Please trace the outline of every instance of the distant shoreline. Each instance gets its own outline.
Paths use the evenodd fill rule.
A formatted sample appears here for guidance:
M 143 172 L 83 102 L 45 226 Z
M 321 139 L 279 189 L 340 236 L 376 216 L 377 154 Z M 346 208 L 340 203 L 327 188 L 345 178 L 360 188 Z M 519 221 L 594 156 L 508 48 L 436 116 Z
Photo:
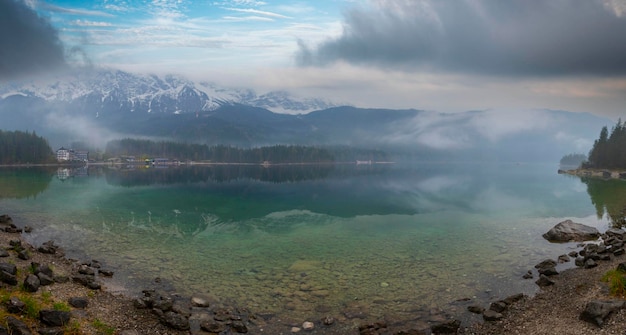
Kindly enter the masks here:
M 626 170 L 621 170 L 599 169 L 584 169 L 578 168 L 580 169 L 575 169 L 565 170 L 559 169 L 558 172 L 560 174 L 566 174 L 581 177 L 587 177 L 607 179 L 621 179 L 626 180 Z
M 264 167 L 277 166 L 297 166 L 320 165 L 357 165 L 361 166 L 374 165 L 383 165 L 396 164 L 392 161 L 372 161 L 369 163 L 358 163 L 357 161 L 339 162 L 303 162 L 281 163 L 262 162 L 260 163 L 226 162 L 194 161 L 190 161 L 186 162 L 175 162 L 159 163 L 155 164 L 151 163 L 147 164 L 144 162 L 95 162 L 76 164 L 49 163 L 35 164 L 0 164 L 0 167 L 77 167 L 93 165 L 94 166 L 108 166 L 131 165 L 143 166 L 147 165 L 164 166 L 224 166 L 228 165 L 239 166 L 260 166 Z

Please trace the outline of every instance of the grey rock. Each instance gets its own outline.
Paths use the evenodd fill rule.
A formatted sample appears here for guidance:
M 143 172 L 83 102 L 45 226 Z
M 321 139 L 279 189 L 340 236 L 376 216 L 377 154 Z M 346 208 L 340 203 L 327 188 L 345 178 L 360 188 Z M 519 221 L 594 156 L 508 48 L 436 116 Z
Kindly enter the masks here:
M 537 264 L 534 266 L 536 269 L 540 269 L 554 267 L 557 265 L 557 262 L 551 259 L 546 259 L 541 262 Z
M 25 303 L 16 297 L 11 297 L 7 303 L 6 305 L 8 313 L 18 314 L 22 313 L 24 311 L 25 307 Z
M 333 325 L 335 323 L 335 319 L 334 318 L 330 316 L 326 316 L 321 320 L 323 325 L 329 326 Z
M 200 297 L 193 297 L 191 300 L 191 302 L 192 306 L 197 307 L 209 307 L 210 304 L 208 300 L 205 299 Z
M 589 269 L 589 268 L 593 268 L 597 266 L 597 263 L 592 259 L 587 259 L 584 264 L 584 268 Z
M 70 312 L 66 311 L 62 311 L 45 309 L 39 311 L 39 317 L 40 321 L 49 326 L 61 327 L 69 323 L 71 316 Z
M 439 334 L 455 334 L 457 333 L 461 323 L 459 320 L 451 320 L 443 322 L 431 326 L 431 329 L 432 333 Z
M 171 309 L 176 313 L 189 317 L 191 314 L 191 309 L 192 307 L 190 301 L 186 299 L 175 299 L 173 302 Z
M 527 271 L 522 277 L 524 279 L 530 279 L 534 278 L 533 274 L 531 270 Z
M 24 249 L 18 252 L 18 258 L 24 260 L 28 260 L 30 259 L 30 255 L 28 251 Z
M 570 257 L 568 255 L 564 254 L 562 255 L 560 255 L 557 260 L 559 264 L 560 263 L 570 262 Z
M 81 274 L 91 276 L 95 276 L 95 270 L 92 268 L 86 265 L 80 265 L 78 269 L 78 273 Z
M 612 313 L 624 308 L 625 301 L 614 300 L 606 301 L 595 300 L 586 304 L 584 311 L 580 314 L 580 319 L 598 325 L 600 328 L 604 323 L 606 318 Z
M 65 283 L 69 282 L 70 278 L 68 276 L 62 275 L 54 275 L 54 277 L 53 278 L 56 283 Z
M 72 297 L 68 299 L 69 304 L 74 307 L 76 308 L 80 308 L 82 309 L 87 307 L 89 303 L 89 300 L 85 297 Z
M 201 322 L 200 326 L 202 330 L 206 331 L 210 333 L 220 333 L 226 330 L 226 326 L 227 327 L 225 323 L 214 320 L 206 320 L 202 322 Z
M 555 267 L 551 267 L 549 268 L 543 268 L 538 270 L 539 274 L 542 275 L 550 276 L 557 275 L 559 274 Z
M 476 314 L 481 314 L 483 313 L 485 309 L 483 307 L 476 305 L 471 305 L 473 306 L 468 306 L 467 309 L 470 312 Z
M 18 283 L 16 275 L 13 275 L 4 271 L 0 271 L 0 281 L 7 284 L 15 286 Z
M 50 285 L 54 283 L 54 279 L 42 272 L 39 273 L 35 275 L 39 278 L 40 282 L 41 285 L 44 286 Z
M 101 285 L 95 281 L 95 277 L 93 276 L 83 274 L 79 274 L 72 277 L 72 280 L 84 286 L 94 290 L 97 290 L 101 288 Z
M 64 333 L 64 329 L 61 327 L 49 327 L 47 328 L 42 328 L 38 329 L 38 334 L 41 335 L 63 335 Z
M 503 316 L 502 314 L 492 310 L 486 310 L 483 314 L 483 319 L 486 321 L 495 321 L 500 320 L 504 317 Z
M 597 239 L 600 235 L 599 231 L 595 228 L 568 220 L 561 222 L 556 225 L 546 233 L 542 235 L 546 240 L 553 242 L 584 241 Z
M 12 316 L 8 316 L 5 320 L 11 335 L 32 335 L 32 332 L 31 332 L 26 324 L 20 320 Z
M 33 273 L 37 275 L 37 274 L 42 273 L 50 277 L 53 277 L 53 272 L 49 265 L 41 265 L 37 263 L 33 262 L 31 262 L 31 266 L 33 270 Z
M 503 300 L 502 301 L 506 303 L 508 305 L 510 305 L 524 298 L 526 296 L 522 293 L 517 293 L 519 294 L 515 294 L 508 297 Z
M 607 236 L 615 237 L 619 239 L 624 240 L 624 238 L 626 235 L 626 231 L 620 228 L 610 228 L 605 232 Z
M 162 323 L 166 325 L 171 328 L 179 330 L 188 330 L 190 327 L 189 323 L 188 318 L 180 314 L 170 311 L 165 312 L 161 318 Z
M 248 329 L 246 325 L 241 321 L 233 321 L 231 325 L 231 329 L 238 333 L 247 333 L 248 331 Z M 313 328 L 309 328 L 309 330 L 311 329 Z
M 491 303 L 489 309 L 496 312 L 501 313 L 507 308 L 507 304 L 504 302 L 502 301 L 499 301 Z
M 553 285 L 556 283 L 550 279 L 546 276 L 544 275 L 540 275 L 540 278 L 535 282 L 538 286 L 543 287 Z
M 40 281 L 38 277 L 32 274 L 29 274 L 24 281 L 24 289 L 29 292 L 35 292 L 39 289 L 40 285 Z
M 59 247 L 55 245 L 53 241 L 48 241 L 44 243 L 37 249 L 40 253 L 49 254 L 55 254 L 57 251 Z

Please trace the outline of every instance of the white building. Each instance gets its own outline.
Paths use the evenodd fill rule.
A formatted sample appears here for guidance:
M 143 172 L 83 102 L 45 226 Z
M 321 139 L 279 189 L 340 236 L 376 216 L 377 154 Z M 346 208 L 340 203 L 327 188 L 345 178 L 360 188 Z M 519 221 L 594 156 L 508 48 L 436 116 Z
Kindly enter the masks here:
M 56 156 L 58 161 L 70 161 L 72 158 L 72 151 L 74 150 L 67 149 L 63 147 L 62 147 L 56 151 Z
M 89 152 L 87 151 L 76 151 L 72 149 L 67 149 L 63 147 L 59 148 L 56 152 L 57 161 L 63 162 L 72 161 L 78 161 L 87 162 L 89 158 Z

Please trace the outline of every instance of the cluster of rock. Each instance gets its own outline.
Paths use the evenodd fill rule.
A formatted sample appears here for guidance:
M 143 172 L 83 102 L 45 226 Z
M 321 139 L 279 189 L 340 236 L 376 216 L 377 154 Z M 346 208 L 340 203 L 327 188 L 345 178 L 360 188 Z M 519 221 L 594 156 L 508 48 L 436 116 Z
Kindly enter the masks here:
M 483 308 L 482 306 L 476 305 L 468 306 L 468 311 L 478 314 L 482 314 L 482 316 L 485 321 L 497 321 L 503 319 L 504 315 L 503 314 L 512 304 L 526 297 L 526 296 L 520 293 L 518 294 L 512 295 L 504 299 L 493 302 L 490 304 L 488 309 Z
M 134 306 L 139 309 L 149 309 L 155 314 L 161 323 L 174 330 L 189 331 L 193 333 L 221 334 L 226 333 L 230 334 L 254 332 L 274 315 L 253 314 L 249 310 L 216 303 L 200 297 L 187 298 L 176 294 L 153 290 L 143 290 L 143 297 L 134 300 Z M 99 261 L 94 260 L 75 264 L 70 275 L 55 274 L 50 266 L 31 262 L 29 267 L 20 271 L 14 264 L 0 261 L 0 282 L 13 286 L 23 285 L 25 291 L 36 293 L 43 286 L 72 281 L 93 290 L 101 290 L 102 284 L 98 278 L 112 276 L 113 272 L 103 268 Z M 36 248 L 22 243 L 20 239 L 10 240 L 9 247 L 0 249 L 0 258 L 11 256 L 10 250 L 21 260 L 30 260 L 33 253 L 38 252 L 44 254 L 63 256 L 60 247 L 49 241 Z M 62 327 L 70 321 L 71 312 L 44 310 L 40 314 L 41 326 L 36 329 L 41 334 L 63 334 Z M 9 315 L 6 323 L 10 329 L 5 330 L 0 325 L 0 333 L 21 334 L 31 334 L 27 325 L 18 318 Z M 0 215 L 0 231 L 19 234 L 23 232 L 32 232 L 31 228 L 20 228 L 14 225 L 12 219 L 7 215 Z M 11 298 L 7 306 L 9 313 L 23 314 L 24 303 L 15 298 Z M 315 328 L 315 322 L 305 321 L 299 325 L 293 325 L 291 332 L 310 331 Z M 67 302 L 75 308 L 87 308 L 88 298 L 74 297 Z M 334 323 L 334 318 L 327 317 L 319 322 L 328 327 Z M 22 280 L 18 280 L 18 273 L 30 273 Z
M 151 309 L 161 322 L 171 328 L 178 330 L 191 330 L 196 332 L 200 330 L 210 333 L 248 333 L 249 328 L 256 318 L 250 311 L 231 307 L 225 307 L 211 304 L 205 299 L 199 297 L 187 298 L 154 290 L 143 290 L 143 297 L 136 299 L 134 303 L 135 307 L 141 309 Z
M 560 273 L 555 269 L 559 263 L 569 262 L 570 258 L 574 258 L 576 267 L 587 269 L 596 267 L 599 261 L 609 261 L 614 257 L 626 254 L 624 247 L 626 231 L 616 228 L 610 228 L 603 235 L 595 228 L 567 220 L 559 223 L 549 231 L 542 236 L 552 242 L 568 242 L 575 241 L 580 242 L 594 240 L 594 242 L 579 244 L 582 249 L 578 251 L 573 251 L 568 254 L 560 255 L 557 260 L 547 259 L 534 266 L 539 276 L 535 283 L 541 287 L 549 286 L 556 284 L 552 277 Z M 626 302 L 622 300 L 594 300 L 587 303 L 583 311 L 580 315 L 580 319 L 590 322 L 601 327 L 610 314 L 626 307 Z M 467 307 L 471 312 L 483 314 L 483 318 L 487 321 L 496 321 L 502 319 L 502 313 L 509 304 L 524 297 L 520 294 L 512 297 L 516 299 L 506 299 L 502 301 L 492 303 L 488 311 L 476 306 Z M 529 270 L 522 278 L 528 279 L 534 278 L 533 271 Z M 626 273 L 626 262 L 619 264 L 618 269 Z
M 540 277 L 534 282 L 541 287 L 549 286 L 555 284 L 553 277 L 559 274 L 556 268 L 559 263 L 570 262 L 571 258 L 575 258 L 575 265 L 582 268 L 588 269 L 598 266 L 597 262 L 610 260 L 614 257 L 625 254 L 624 243 L 626 231 L 620 229 L 612 228 L 602 234 L 595 228 L 567 220 L 559 223 L 542 236 L 552 242 L 568 242 L 575 241 L 580 242 L 593 240 L 594 242 L 579 244 L 582 249 L 578 251 L 573 251 L 568 254 L 560 255 L 556 260 L 546 259 L 535 265 L 535 271 L 529 270 L 522 278 L 529 279 L 535 278 L 534 271 Z M 622 300 L 609 300 L 605 301 L 595 300 L 587 303 L 579 319 L 591 322 L 599 326 L 603 324 L 605 319 L 612 313 L 626 307 L 626 303 Z M 488 309 L 476 305 L 468 306 L 468 311 L 482 315 L 485 321 L 497 321 L 503 319 L 503 314 L 511 304 L 526 297 L 521 294 L 516 294 L 505 299 L 491 303 Z M 626 274 L 626 262 L 620 264 Z
M 19 260 L 29 260 L 32 253 L 37 252 L 53 254 L 58 251 L 58 247 L 52 242 L 48 242 L 36 250 L 28 245 L 23 245 L 20 239 L 9 240 L 9 246 L 0 248 L 0 282 L 11 287 L 16 287 L 21 284 L 24 291 L 34 293 L 44 286 L 67 282 L 71 279 L 65 274 L 55 273 L 49 265 L 31 262 L 23 268 L 19 268 L 11 258 L 13 252 Z M 14 296 L 9 298 L 4 307 L 10 315 L 6 316 L 5 321 L 0 327 L 0 334 L 27 335 L 33 334 L 30 326 L 25 323 L 21 317 L 28 314 L 27 303 Z M 38 317 L 38 323 L 35 327 L 38 334 L 64 334 L 64 326 L 70 322 L 71 312 L 62 310 L 48 309 L 40 309 Z M 9 216 L 4 215 L 0 217 L 2 231 L 18 233 L 22 231 L 15 228 Z M 88 303 L 87 297 L 74 297 L 69 299 L 68 303 L 75 308 L 86 308 Z

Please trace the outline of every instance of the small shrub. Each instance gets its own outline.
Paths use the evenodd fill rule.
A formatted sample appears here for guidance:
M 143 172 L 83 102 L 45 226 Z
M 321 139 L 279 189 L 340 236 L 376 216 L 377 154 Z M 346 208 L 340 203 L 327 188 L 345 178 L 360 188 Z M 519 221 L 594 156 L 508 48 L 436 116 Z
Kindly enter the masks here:
M 52 307 L 53 307 L 54 310 L 59 311 L 71 311 L 71 309 L 66 303 L 62 302 L 55 302 Z
M 625 297 L 626 295 L 626 273 L 617 269 L 613 269 L 606 272 L 602 277 L 602 281 L 607 282 L 610 290 L 611 294 L 616 296 Z
M 64 330 L 63 334 L 66 335 L 81 335 L 85 334 L 81 331 L 81 326 L 79 322 L 75 320 L 74 320 L 64 326 Z
M 39 312 L 41 308 L 40 304 L 37 300 L 30 296 L 21 296 L 20 299 L 25 305 L 24 309 L 24 313 L 29 317 L 35 319 L 39 318 Z
M 95 319 L 92 324 L 95 329 L 101 334 L 106 335 L 111 335 L 115 334 L 115 328 L 112 327 L 106 324 L 100 320 L 99 319 Z
M 42 302 L 45 304 L 49 304 L 52 300 L 52 293 L 49 291 L 42 291 L 41 294 Z

